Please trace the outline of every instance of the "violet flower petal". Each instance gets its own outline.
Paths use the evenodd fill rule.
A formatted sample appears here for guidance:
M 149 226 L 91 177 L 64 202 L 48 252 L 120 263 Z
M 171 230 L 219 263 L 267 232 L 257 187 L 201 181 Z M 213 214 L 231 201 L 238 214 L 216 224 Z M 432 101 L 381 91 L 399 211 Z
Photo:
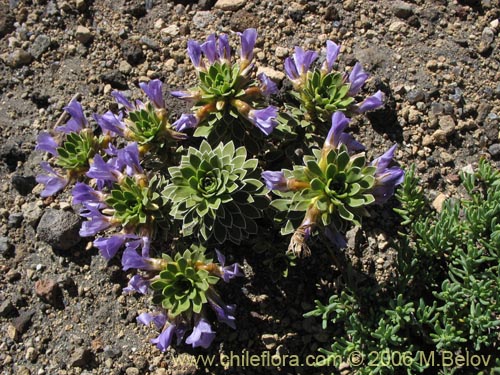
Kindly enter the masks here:
M 85 117 L 83 112 L 83 108 L 79 102 L 74 100 L 69 103 L 70 104 L 63 109 L 71 116 L 70 120 L 65 124 L 67 125 L 57 127 L 56 130 L 61 132 L 68 133 L 74 132 L 77 133 L 87 126 L 88 123 Z
M 289 191 L 288 185 L 288 181 L 285 177 L 283 171 L 264 171 L 261 175 L 266 185 L 269 190 L 275 190 L 283 192 Z
M 268 137 L 274 129 L 278 124 L 276 119 L 277 115 L 277 108 L 273 106 L 268 106 L 267 108 L 261 109 L 251 109 L 248 114 L 248 119 L 255 125 Z
M 274 94 L 278 93 L 278 89 L 276 83 L 265 74 L 264 73 L 260 73 L 257 77 L 261 83 L 261 89 L 264 95 L 268 96 Z
M 48 174 L 46 175 L 43 174 L 36 177 L 36 182 L 39 183 L 46 185 L 44 189 L 40 194 L 41 197 L 46 197 L 51 196 L 65 188 L 69 182 L 66 178 L 62 176 L 56 171 L 46 162 L 41 162 L 40 165 Z
M 349 91 L 349 95 L 352 96 L 356 95 L 359 92 L 369 76 L 363 69 L 360 63 L 358 61 L 353 68 L 349 76 L 350 87 Z
M 144 279 L 144 278 L 139 275 L 134 275 L 129 281 L 128 285 L 123 290 L 123 292 L 137 292 L 141 294 L 147 294 L 149 290 L 149 284 L 150 286 L 149 280 Z
M 182 114 L 180 118 L 172 124 L 176 131 L 181 132 L 187 130 L 185 129 L 195 128 L 198 124 L 199 120 L 198 119 L 195 115 L 191 114 Z
M 239 34 L 241 42 L 240 58 L 245 61 L 249 62 L 253 60 L 253 52 L 256 41 L 258 35 L 257 30 L 253 28 L 245 29 L 244 32 Z
M 122 137 L 124 136 L 125 125 L 121 120 L 121 116 L 116 116 L 112 111 L 107 111 L 104 115 L 93 114 L 94 119 L 101 128 L 103 133 L 105 134 L 109 133 L 118 135 Z
M 157 109 L 165 108 L 165 103 L 163 98 L 162 87 L 162 83 L 160 79 L 155 79 L 147 83 L 141 82 L 139 85 L 142 90 Z
M 201 318 L 195 326 L 190 336 L 185 340 L 186 344 L 191 344 L 193 348 L 198 347 L 208 348 L 211 344 L 215 337 L 215 332 L 212 331 L 212 327 L 205 319 Z
M 156 338 L 150 340 L 151 343 L 156 344 L 157 348 L 164 353 L 171 344 L 175 330 L 175 325 L 171 324 Z
M 93 240 L 93 245 L 98 248 L 102 256 L 107 260 L 109 260 L 114 257 L 120 248 L 124 245 L 126 238 L 124 235 L 116 235 L 106 238 L 104 237 Z
M 384 94 L 379 90 L 373 95 L 365 99 L 362 103 L 357 106 L 356 110 L 358 113 L 362 113 L 376 109 L 381 107 L 384 103 Z
M 43 132 L 38 135 L 37 140 L 37 144 L 35 148 L 35 150 L 48 152 L 54 156 L 58 156 L 57 150 L 58 144 L 50 134 L 48 133 Z

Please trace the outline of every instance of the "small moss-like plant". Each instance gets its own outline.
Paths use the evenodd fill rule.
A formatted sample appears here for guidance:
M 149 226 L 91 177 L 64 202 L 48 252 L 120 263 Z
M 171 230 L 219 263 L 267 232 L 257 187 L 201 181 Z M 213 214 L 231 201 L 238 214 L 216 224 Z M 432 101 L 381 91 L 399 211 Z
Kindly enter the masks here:
M 498 290 L 500 279 L 500 171 L 482 159 L 476 173 L 462 174 L 463 185 L 469 196 L 456 201 L 446 200 L 441 213 L 430 214 L 413 167 L 407 174 L 403 185 L 398 192 L 403 228 L 396 246 L 400 252 L 396 263 L 397 277 L 382 289 L 375 285 L 360 287 L 349 282 L 341 293 L 332 295 L 326 305 L 316 300 L 317 307 L 305 316 L 322 316 L 324 329 L 331 323 L 338 330 L 330 349 L 321 349 L 332 365 L 339 366 L 338 358 L 347 358 L 354 353 L 364 358 L 363 365 L 354 370 L 359 374 L 469 373 L 460 371 L 460 363 L 449 359 L 474 355 L 482 360 L 468 363 L 476 374 L 492 374 L 499 370 L 500 335 L 500 301 Z
M 237 244 L 250 235 L 257 233 L 257 226 L 254 219 L 261 217 L 261 211 L 267 204 L 267 199 L 263 196 L 266 192 L 263 182 L 259 181 L 258 163 L 256 159 L 247 159 L 247 154 L 244 147 L 235 148 L 233 142 L 226 144 L 220 144 L 213 150 L 207 141 L 203 141 L 199 149 L 189 148 L 187 155 L 183 156 L 179 167 L 169 167 L 171 181 L 162 194 L 171 201 L 172 206 L 171 215 L 178 220 L 182 220 L 182 232 L 185 237 L 197 232 L 202 241 L 213 240 L 218 243 L 223 243 L 227 240 Z

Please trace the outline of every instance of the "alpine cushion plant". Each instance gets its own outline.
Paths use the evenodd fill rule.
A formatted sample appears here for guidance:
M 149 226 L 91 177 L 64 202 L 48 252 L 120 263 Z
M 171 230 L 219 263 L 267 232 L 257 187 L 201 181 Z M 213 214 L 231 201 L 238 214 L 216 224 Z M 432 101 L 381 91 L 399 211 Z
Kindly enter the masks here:
M 227 283 L 233 278 L 242 275 L 237 264 L 224 267 L 225 257 L 217 250 L 218 264 L 204 256 L 205 248 L 193 246 L 189 249 L 172 256 L 163 253 L 162 258 L 152 258 L 141 256 L 133 249 L 127 249 L 122 259 L 124 269 L 132 268 L 147 271 L 147 276 L 134 275 L 125 291 L 129 292 L 138 292 L 144 294 L 151 292 L 153 303 L 158 306 L 156 314 L 143 313 L 137 318 L 138 322 L 148 325 L 153 322 L 157 328 L 162 329 L 162 333 L 155 339 L 151 340 L 161 351 L 165 351 L 170 344 L 175 333 L 178 345 L 189 330 L 193 332 L 185 339 L 185 343 L 197 347 L 207 348 L 216 336 L 208 319 L 210 312 L 222 323 L 235 328 L 235 305 L 225 305 L 215 287 L 221 278 Z
M 393 194 L 395 186 L 401 184 L 404 174 L 399 167 L 387 168 L 394 154 L 394 147 L 371 164 L 367 164 L 364 154 L 354 152 L 362 150 L 363 146 L 343 131 L 348 127 L 349 121 L 342 112 L 336 112 L 332 117 L 332 125 L 322 149 L 312 149 L 313 155 L 304 155 L 304 165 L 294 166 L 293 170 L 285 169 L 279 172 L 265 171 L 262 175 L 268 188 L 281 198 L 272 201 L 271 206 L 277 209 L 276 220 L 284 225 L 281 231 L 283 235 L 294 232 L 288 250 L 297 255 L 310 252 L 305 242 L 317 227 L 322 228 L 326 236 L 341 248 L 343 244 L 341 233 L 352 223 L 360 226 L 362 217 L 369 215 L 365 207 L 373 203 L 383 203 Z
M 199 82 L 199 86 L 183 91 L 175 91 L 170 94 L 176 97 L 189 101 L 193 104 L 192 113 L 183 115 L 173 124 L 178 131 L 183 131 L 188 128 L 195 128 L 194 135 L 206 138 L 213 147 L 221 141 L 226 142 L 230 140 L 240 142 L 253 150 L 258 147 L 257 141 L 262 138 L 262 134 L 268 136 L 277 125 L 277 108 L 266 104 L 267 97 L 277 91 L 276 84 L 264 74 L 256 75 L 256 69 L 253 60 L 253 52 L 258 32 L 254 29 L 247 29 L 243 33 L 239 33 L 241 44 L 239 60 L 233 64 L 228 36 L 222 33 L 217 39 L 215 34 L 210 35 L 205 43 L 200 44 L 193 40 L 189 40 L 187 50 L 190 58 L 197 71 Z
M 307 50 L 305 51 L 300 47 L 295 47 L 295 53 L 286 59 L 284 65 L 286 74 L 292 83 L 294 90 L 292 94 L 298 101 L 298 107 L 291 107 L 292 113 L 300 119 L 299 123 L 304 127 L 313 127 L 313 131 L 323 135 L 327 132 L 330 119 L 334 112 L 341 111 L 349 115 L 361 113 L 383 106 L 383 95 L 380 91 L 358 104 L 355 99 L 368 77 L 368 73 L 364 72 L 360 64 L 356 63 L 349 75 L 343 74 L 333 68 L 340 51 L 340 46 L 331 41 L 326 41 L 326 59 L 320 68 L 311 68 L 318 56 L 317 52 Z
M 236 149 L 232 141 L 226 144 L 219 144 L 214 150 L 207 141 L 203 141 L 199 149 L 190 146 L 186 155 L 182 156 L 180 165 L 169 168 L 171 179 L 162 194 L 171 202 L 172 208 L 170 214 L 174 219 L 182 220 L 182 236 L 189 236 L 196 232 L 201 241 L 213 241 L 221 244 L 228 240 L 237 244 L 250 235 L 257 233 L 258 227 L 254 220 L 262 215 L 262 209 L 266 207 L 268 202 L 265 196 L 266 190 L 263 183 L 259 180 L 258 159 L 247 159 L 247 152 L 243 146 Z
M 71 117 L 64 126 L 58 126 L 55 130 L 57 134 L 53 136 L 48 133 L 42 133 L 38 136 L 35 150 L 47 152 L 53 156 L 54 164 L 58 167 L 55 170 L 48 162 L 44 162 L 40 165 L 47 174 L 38 175 L 36 181 L 45 185 L 45 189 L 41 192 L 41 196 L 45 197 L 53 195 L 62 190 L 71 182 L 73 182 L 85 174 L 89 167 L 89 164 L 94 155 L 100 151 L 101 147 L 105 142 L 104 138 L 95 136 L 83 112 L 83 108 L 79 102 L 74 100 L 64 109 Z

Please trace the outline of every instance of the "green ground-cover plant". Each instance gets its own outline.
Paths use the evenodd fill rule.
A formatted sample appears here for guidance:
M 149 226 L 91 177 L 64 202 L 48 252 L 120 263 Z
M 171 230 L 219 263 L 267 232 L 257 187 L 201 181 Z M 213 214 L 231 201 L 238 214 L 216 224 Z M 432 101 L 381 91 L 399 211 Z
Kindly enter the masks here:
M 463 173 L 461 177 L 468 196 L 458 199 L 447 199 L 440 213 L 432 213 L 426 203 L 425 196 L 412 169 L 406 174 L 405 181 L 396 195 L 402 206 L 396 210 L 402 218 L 401 232 L 394 244 L 397 248 L 396 277 L 382 287 L 378 285 L 360 286 L 348 281 L 340 293 L 332 295 L 326 304 L 316 300 L 316 308 L 305 316 L 322 316 L 324 329 L 332 325 L 337 332 L 330 348 L 321 350 L 335 366 L 339 366 L 339 360 L 362 356 L 363 361 L 352 367 L 354 374 L 408 374 L 421 373 L 492 374 L 500 371 L 500 295 L 498 291 L 500 280 L 500 172 L 485 160 L 481 160 L 475 173 Z M 466 363 L 460 358 L 469 358 Z

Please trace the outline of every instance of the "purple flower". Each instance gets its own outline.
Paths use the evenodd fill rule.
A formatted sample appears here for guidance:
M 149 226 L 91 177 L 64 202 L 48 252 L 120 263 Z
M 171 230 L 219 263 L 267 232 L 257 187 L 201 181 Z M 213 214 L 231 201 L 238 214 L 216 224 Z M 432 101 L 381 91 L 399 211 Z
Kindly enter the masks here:
M 362 103 L 358 105 L 356 110 L 358 113 L 362 113 L 379 108 L 383 105 L 384 97 L 383 93 L 379 90 L 373 95 L 365 99 Z
M 132 249 L 137 251 L 137 249 L 141 248 L 141 251 L 142 257 L 149 258 L 150 244 L 151 240 L 148 236 L 136 237 L 138 236 L 128 235 L 128 238 L 134 239 L 132 241 L 128 241 L 126 244 L 127 249 Z
M 210 346 L 215 337 L 215 332 L 213 332 L 210 324 L 202 317 L 197 323 L 194 328 L 190 336 L 188 336 L 186 340 L 186 344 L 191 344 L 193 348 L 201 346 L 206 349 Z
M 147 326 L 152 322 L 158 329 L 161 329 L 165 324 L 167 320 L 167 318 L 165 314 L 161 313 L 157 314 L 143 313 L 136 318 L 137 322 L 141 323 Z
M 139 275 L 134 275 L 130 280 L 127 287 L 123 289 L 123 292 L 137 292 L 143 294 L 147 294 L 149 289 L 149 281 L 145 279 Z M 162 325 L 157 328 L 161 328 L 162 327 L 164 323 Z M 145 325 L 150 324 L 148 323 L 144 323 Z
M 73 200 L 73 204 L 90 203 L 101 203 L 104 197 L 103 193 L 97 191 L 91 187 L 84 183 L 77 182 L 72 190 Z
M 228 62 L 229 64 L 231 57 L 231 50 L 229 45 L 228 36 L 225 34 L 221 34 L 218 39 L 218 51 L 219 59 L 223 62 Z
M 123 270 L 127 270 L 131 268 L 146 270 L 150 270 L 155 269 L 151 258 L 146 257 L 139 255 L 135 249 L 127 244 L 127 246 L 123 254 L 122 258 L 122 262 Z
M 337 111 L 332 116 L 332 125 L 328 134 L 325 140 L 323 148 L 326 149 L 338 149 L 343 143 L 347 147 L 350 152 L 364 150 L 364 146 L 353 138 L 352 135 L 344 133 L 344 131 L 347 127 L 350 121 L 343 112 Z
M 264 73 L 260 73 L 257 77 L 261 83 L 261 89 L 263 93 L 263 94 L 268 96 L 274 94 L 278 93 L 278 89 L 276 83 L 265 74 Z
M 202 63 L 202 50 L 200 45 L 197 41 L 191 40 L 190 39 L 187 43 L 187 49 L 188 55 L 196 69 L 201 69 L 203 68 Z
M 352 96 L 356 95 L 359 92 L 369 76 L 363 69 L 360 63 L 358 61 L 353 68 L 349 76 L 350 87 L 349 91 L 349 95 Z
M 58 144 L 50 134 L 43 132 L 45 133 L 40 133 L 37 138 L 37 144 L 35 148 L 35 150 L 48 152 L 54 156 L 58 156 L 57 150 Z
M 80 230 L 79 233 L 81 237 L 86 237 L 93 236 L 99 232 L 104 230 L 108 228 L 113 225 L 112 217 L 106 216 L 102 214 L 99 210 L 99 208 L 93 205 L 86 205 L 80 212 L 80 216 L 90 219 L 91 220 L 84 221 Z
M 329 72 L 332 70 L 333 65 L 337 58 L 341 47 L 335 43 L 329 40 L 326 43 L 326 61 L 323 67 L 323 69 Z
M 82 106 L 78 101 L 74 100 L 68 105 L 63 109 L 71 116 L 70 120 L 65 124 L 67 125 L 57 127 L 56 130 L 65 133 L 69 133 L 73 132 L 77 133 L 87 126 L 88 123 L 84 115 Z
M 106 237 L 95 239 L 92 244 L 97 248 L 98 248 L 101 254 L 106 260 L 110 260 L 111 258 L 115 256 L 118 251 L 124 244 L 127 238 L 125 235 L 115 235 L 110 237 L 104 238 Z
M 398 167 L 387 168 L 392 161 L 397 145 L 393 145 L 389 150 L 379 157 L 374 160 L 371 165 L 376 167 L 375 178 L 375 185 L 371 193 L 374 197 L 377 204 L 384 204 L 394 193 L 395 187 L 401 184 L 404 179 L 404 171 Z
M 120 180 L 123 174 L 118 170 L 114 164 L 116 160 L 111 159 L 108 163 L 103 160 L 102 156 L 98 155 L 94 155 L 93 161 L 86 175 L 91 178 L 94 178 L 99 180 L 116 182 Z
M 147 83 L 141 82 L 139 85 L 142 90 L 157 109 L 165 108 L 165 103 L 163 98 L 162 89 L 162 82 L 158 78 Z
M 207 291 L 207 298 L 211 308 L 215 313 L 217 317 L 218 321 L 227 324 L 230 328 L 236 329 L 235 318 L 234 314 L 236 307 L 235 305 L 225 305 L 218 294 L 212 290 Z
M 253 58 L 253 52 L 257 37 L 257 30 L 253 28 L 248 28 L 243 33 L 239 33 L 241 44 L 240 58 L 248 64 Z
M 45 184 L 44 190 L 40 193 L 41 197 L 46 197 L 51 196 L 65 188 L 69 182 L 66 178 L 61 175 L 56 171 L 46 162 L 41 162 L 40 165 L 48 174 L 37 175 L 36 179 L 37 183 Z
M 248 113 L 248 119 L 255 125 L 267 136 L 271 133 L 278 124 L 276 119 L 277 115 L 277 108 L 273 106 L 269 106 L 264 109 L 255 110 L 257 109 L 251 109 Z
M 221 265 L 222 276 L 224 281 L 229 282 L 232 278 L 243 276 L 241 272 L 239 264 L 235 263 L 231 265 L 227 266 L 225 266 L 225 257 L 222 253 L 217 250 L 216 251 L 217 257 L 219 262 Z
M 117 117 L 112 111 L 108 111 L 103 115 L 93 114 L 94 119 L 101 128 L 103 133 L 105 134 L 107 133 L 116 134 L 123 137 L 124 135 L 125 126 L 121 120 L 122 116 Z
M 181 132 L 187 129 L 191 128 L 195 128 L 198 124 L 199 120 L 198 119 L 195 115 L 191 114 L 182 114 L 180 118 L 171 125 L 178 131 Z
M 208 60 L 210 64 L 213 64 L 219 57 L 216 46 L 216 38 L 215 34 L 210 34 L 205 43 L 201 44 L 201 50 Z
M 138 144 L 134 142 L 135 143 L 131 143 L 124 148 L 117 151 L 117 155 L 116 164 L 117 168 L 121 169 L 125 166 L 127 175 L 132 176 L 139 174 L 143 174 L 144 171 L 140 164 Z
M 184 100 L 191 100 L 195 101 L 200 99 L 200 93 L 197 91 L 184 91 L 181 90 L 177 91 L 173 91 L 169 93 L 174 97 Z
M 269 190 L 275 190 L 283 192 L 289 191 L 288 185 L 288 181 L 285 177 L 283 171 L 264 171 L 261 175 L 266 185 Z
M 162 352 L 165 352 L 166 350 L 171 344 L 172 339 L 175 332 L 175 325 L 171 324 L 169 324 L 167 328 L 156 338 L 150 340 L 151 343 L 156 344 L 157 348 Z
M 117 103 L 122 105 L 129 111 L 131 111 L 135 109 L 135 108 L 132 104 L 121 92 L 117 91 L 113 91 L 111 94 L 114 98 Z
M 287 58 L 285 61 L 285 71 L 290 80 L 295 81 L 305 75 L 309 69 L 311 65 L 318 56 L 317 52 L 309 50 L 305 51 L 300 47 L 295 47 L 295 52 L 292 56 L 292 58 Z

